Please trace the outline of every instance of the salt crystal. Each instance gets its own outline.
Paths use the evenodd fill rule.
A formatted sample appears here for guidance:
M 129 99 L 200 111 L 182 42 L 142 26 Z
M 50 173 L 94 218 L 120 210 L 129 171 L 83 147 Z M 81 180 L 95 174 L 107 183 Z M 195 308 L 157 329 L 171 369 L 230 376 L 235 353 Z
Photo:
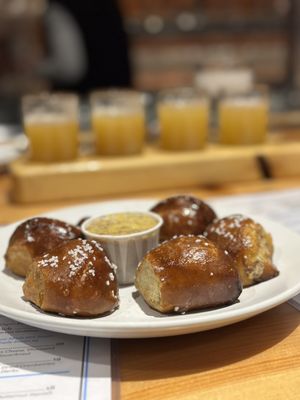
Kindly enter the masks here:
M 110 272 L 109 274 L 108 274 L 111 281 L 114 281 L 115 277 L 114 279 L 114 274 Z

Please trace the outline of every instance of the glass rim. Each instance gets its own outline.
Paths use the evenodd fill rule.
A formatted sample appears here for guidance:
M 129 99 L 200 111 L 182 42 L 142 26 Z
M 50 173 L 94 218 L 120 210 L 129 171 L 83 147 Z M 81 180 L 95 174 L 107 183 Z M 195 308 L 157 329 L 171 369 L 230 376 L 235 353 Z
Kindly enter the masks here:
M 56 98 L 59 99 L 65 99 L 63 98 L 70 99 L 74 99 L 78 100 L 79 97 L 77 93 L 74 92 L 62 91 L 53 92 L 49 91 L 43 91 L 45 92 L 33 93 L 29 93 L 22 96 L 22 101 L 34 100 L 39 99 L 51 99 L 55 100 Z
M 116 96 L 123 98 L 128 96 L 131 98 L 140 98 L 142 99 L 145 95 L 146 94 L 141 91 L 133 89 L 119 88 L 109 88 L 107 89 L 96 89 L 91 91 L 89 95 L 90 99 L 90 100 L 105 99 L 113 98 Z
M 74 112 L 78 112 L 79 104 L 79 97 L 76 93 L 70 92 L 41 92 L 39 93 L 27 94 L 22 96 L 21 101 L 21 108 L 23 115 L 25 115 L 30 112 L 34 109 L 38 109 L 40 107 L 52 107 L 57 104 L 58 108 L 61 103 L 61 107 L 71 107 Z
M 224 102 L 232 100 L 237 100 L 242 99 L 240 100 L 254 99 L 258 99 L 264 101 L 268 101 L 270 96 L 270 89 L 268 85 L 264 84 L 258 84 L 253 86 L 250 90 L 244 92 L 228 93 L 222 93 L 219 97 L 219 102 Z
M 196 100 L 198 99 L 202 101 L 205 100 L 209 101 L 209 97 L 208 95 L 204 90 L 196 88 L 197 87 L 191 86 L 180 86 L 176 87 L 163 89 L 158 92 L 157 97 L 159 102 L 178 101 L 183 100 L 181 101 Z
M 139 109 L 140 110 L 145 109 L 147 99 L 146 98 L 146 94 L 142 92 L 137 90 L 125 89 L 109 89 L 105 90 L 95 90 L 90 93 L 89 100 L 92 114 L 96 110 L 100 108 L 106 110 L 113 108 L 119 108 L 123 110 Z

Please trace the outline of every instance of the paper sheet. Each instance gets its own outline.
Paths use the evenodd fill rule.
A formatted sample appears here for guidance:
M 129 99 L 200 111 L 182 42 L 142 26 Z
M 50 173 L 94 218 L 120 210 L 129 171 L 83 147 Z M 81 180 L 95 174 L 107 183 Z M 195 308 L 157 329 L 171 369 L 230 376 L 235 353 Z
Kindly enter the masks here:
M 250 214 L 263 216 L 282 224 L 294 231 L 300 233 L 300 189 L 293 189 L 291 190 L 274 191 L 256 194 L 251 194 L 236 196 L 229 196 L 221 198 L 212 199 L 209 203 L 213 206 L 218 207 L 225 208 L 228 212 Z M 290 304 L 299 310 L 300 310 L 300 293 L 297 296 L 290 300 Z
M 300 189 L 295 189 L 293 190 L 274 191 L 255 194 L 234 196 L 229 196 L 220 198 L 212 199 L 209 203 L 213 206 L 225 207 L 233 213 L 239 213 L 261 215 L 278 222 L 299 233 L 300 233 Z
M 111 400 L 111 371 L 110 340 L 67 335 L 50 332 L 25 325 L 4 317 L 0 316 L 0 399 L 31 399 L 72 400 L 76 399 L 83 400 Z

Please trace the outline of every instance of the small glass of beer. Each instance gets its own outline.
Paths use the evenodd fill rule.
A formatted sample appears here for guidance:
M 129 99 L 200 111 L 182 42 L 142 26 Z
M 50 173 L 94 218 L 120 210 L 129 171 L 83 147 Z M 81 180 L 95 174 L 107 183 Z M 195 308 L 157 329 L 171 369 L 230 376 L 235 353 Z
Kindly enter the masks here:
M 140 153 L 143 149 L 146 133 L 145 119 L 144 100 L 143 94 L 137 91 L 121 89 L 110 89 L 106 90 L 94 91 L 91 95 L 90 99 L 91 103 L 91 124 L 95 142 L 96 153 L 100 155 L 113 156 L 131 155 Z
M 268 100 L 267 89 L 263 87 L 259 88 L 256 88 L 246 93 L 224 96 L 220 101 L 218 109 L 219 125 L 219 141 L 221 144 L 232 145 L 251 145 L 264 143 L 267 138 L 268 114 L 269 104 Z
M 30 147 L 30 156 L 31 160 L 41 162 L 58 162 L 72 160 L 78 156 L 79 138 L 78 140 L 79 124 L 78 97 L 74 94 L 60 93 L 43 93 L 41 94 L 24 96 L 22 100 L 23 123 L 25 132 L 28 138 Z
M 209 116 L 209 102 L 207 97 L 199 93 L 196 89 L 187 87 L 188 88 L 178 88 L 167 90 L 160 92 L 158 99 L 158 104 L 157 109 L 160 128 L 160 147 L 165 150 L 178 151 L 189 151 L 202 149 L 206 143 L 208 134 Z

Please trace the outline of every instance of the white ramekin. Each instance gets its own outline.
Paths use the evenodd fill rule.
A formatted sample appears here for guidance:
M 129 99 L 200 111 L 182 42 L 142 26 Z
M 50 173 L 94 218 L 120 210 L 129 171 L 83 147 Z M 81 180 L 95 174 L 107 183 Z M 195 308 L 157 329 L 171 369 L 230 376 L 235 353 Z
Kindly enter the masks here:
M 147 252 L 157 246 L 159 241 L 159 230 L 163 222 L 162 218 L 158 214 L 148 211 L 143 212 L 137 211 L 126 211 L 125 213 L 143 214 L 153 217 L 158 222 L 155 226 L 149 229 L 131 234 L 121 235 L 105 235 L 89 232 L 88 228 L 91 223 L 98 219 L 107 215 L 118 214 L 123 211 L 94 216 L 84 221 L 81 227 L 83 234 L 89 239 L 98 241 L 102 246 L 106 252 L 109 258 L 117 267 L 116 273 L 119 285 L 123 285 L 132 284 L 134 281 L 136 269 L 139 263 Z

